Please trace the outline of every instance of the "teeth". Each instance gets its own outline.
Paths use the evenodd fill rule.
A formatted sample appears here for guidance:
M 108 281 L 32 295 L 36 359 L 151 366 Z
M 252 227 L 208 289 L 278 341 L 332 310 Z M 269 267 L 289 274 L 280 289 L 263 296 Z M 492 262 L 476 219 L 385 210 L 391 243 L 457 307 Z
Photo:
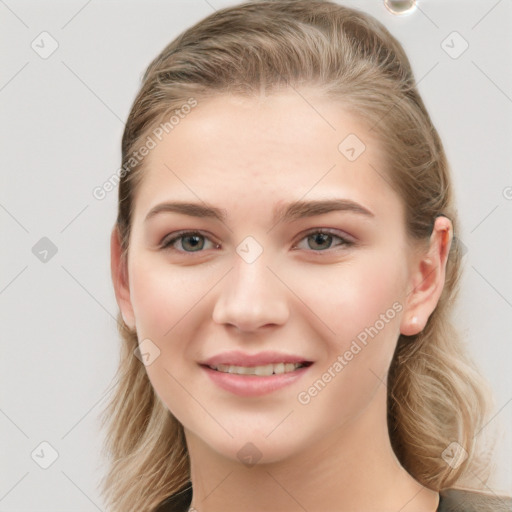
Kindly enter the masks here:
M 274 364 L 251 367 L 246 367 L 231 365 L 224 365 L 210 366 L 210 368 L 222 372 L 243 375 L 269 376 L 273 374 L 282 374 L 292 372 L 304 365 L 301 363 L 278 363 Z

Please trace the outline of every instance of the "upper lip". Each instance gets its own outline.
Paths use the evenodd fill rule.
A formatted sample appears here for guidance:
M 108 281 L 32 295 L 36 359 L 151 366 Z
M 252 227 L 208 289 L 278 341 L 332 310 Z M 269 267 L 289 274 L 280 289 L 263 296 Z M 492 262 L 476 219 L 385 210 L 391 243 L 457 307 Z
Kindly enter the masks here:
M 253 354 L 249 354 L 239 351 L 229 351 L 214 356 L 202 362 L 201 364 L 212 366 L 225 365 L 242 366 L 246 367 L 282 363 L 310 363 L 311 361 L 301 356 L 272 351 L 266 351 Z

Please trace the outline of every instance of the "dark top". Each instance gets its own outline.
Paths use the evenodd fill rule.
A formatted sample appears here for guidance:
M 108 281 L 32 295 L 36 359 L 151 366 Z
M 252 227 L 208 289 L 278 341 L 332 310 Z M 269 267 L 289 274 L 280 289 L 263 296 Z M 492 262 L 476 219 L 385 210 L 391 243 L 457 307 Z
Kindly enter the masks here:
M 447 489 L 439 492 L 440 496 L 439 506 L 436 512 L 512 512 L 512 497 L 483 494 L 478 492 L 458 490 L 456 489 Z M 189 486 L 179 493 L 174 495 L 162 502 L 155 512 L 187 512 L 191 502 L 192 496 L 192 488 Z

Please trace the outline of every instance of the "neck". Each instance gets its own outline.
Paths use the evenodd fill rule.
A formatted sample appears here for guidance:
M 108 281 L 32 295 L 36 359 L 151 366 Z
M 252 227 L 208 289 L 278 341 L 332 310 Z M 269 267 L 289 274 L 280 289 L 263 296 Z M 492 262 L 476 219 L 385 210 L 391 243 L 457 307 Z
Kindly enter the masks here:
M 327 433 L 289 457 L 274 463 L 259 464 L 249 467 L 231 459 L 221 456 L 188 430 L 185 430 L 191 465 L 191 479 L 193 491 L 192 510 L 199 512 L 230 512 L 234 511 L 255 512 L 270 510 L 277 512 L 335 510 L 339 512 L 362 512 L 378 510 L 382 512 L 434 512 L 438 505 L 439 495 L 418 483 L 399 463 L 392 449 L 387 428 L 385 386 L 381 386 L 371 405 L 357 418 L 340 428 Z

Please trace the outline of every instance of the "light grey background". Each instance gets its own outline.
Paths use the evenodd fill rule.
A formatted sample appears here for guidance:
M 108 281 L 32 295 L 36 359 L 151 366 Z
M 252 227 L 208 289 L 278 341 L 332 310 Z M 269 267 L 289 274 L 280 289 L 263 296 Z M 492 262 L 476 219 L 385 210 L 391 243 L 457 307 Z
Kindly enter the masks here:
M 117 309 L 110 278 L 109 237 L 116 215 L 117 189 L 101 201 L 94 198 L 91 190 L 105 182 L 119 167 L 121 134 L 145 66 L 181 31 L 218 8 L 237 3 L 218 0 L 158 1 L 28 1 L 0 0 L 0 119 L 1 163 L 0 214 L 2 237 L 0 269 L 0 308 L 2 316 L 0 423 L 1 435 L 0 512 L 37 511 L 67 512 L 105 510 L 96 485 L 105 473 L 99 455 L 102 440 L 97 417 L 117 365 L 120 342 L 114 320 Z M 496 391 L 496 415 L 490 426 L 501 425 L 506 434 L 500 444 L 500 465 L 492 489 L 512 492 L 512 403 L 512 270 L 512 170 L 510 152 L 512 137 L 512 4 L 511 0 L 424 0 L 409 17 L 392 16 L 379 0 L 343 2 L 376 15 L 404 45 L 414 68 L 420 91 L 444 142 L 453 171 L 463 227 L 460 237 L 467 249 L 458 320 L 476 360 Z M 42 262 L 31 250 L 45 236 L 59 251 Z M 39 465 L 51 462 L 52 447 L 59 456 L 46 470 Z M 47 57 L 54 39 L 59 47 Z

